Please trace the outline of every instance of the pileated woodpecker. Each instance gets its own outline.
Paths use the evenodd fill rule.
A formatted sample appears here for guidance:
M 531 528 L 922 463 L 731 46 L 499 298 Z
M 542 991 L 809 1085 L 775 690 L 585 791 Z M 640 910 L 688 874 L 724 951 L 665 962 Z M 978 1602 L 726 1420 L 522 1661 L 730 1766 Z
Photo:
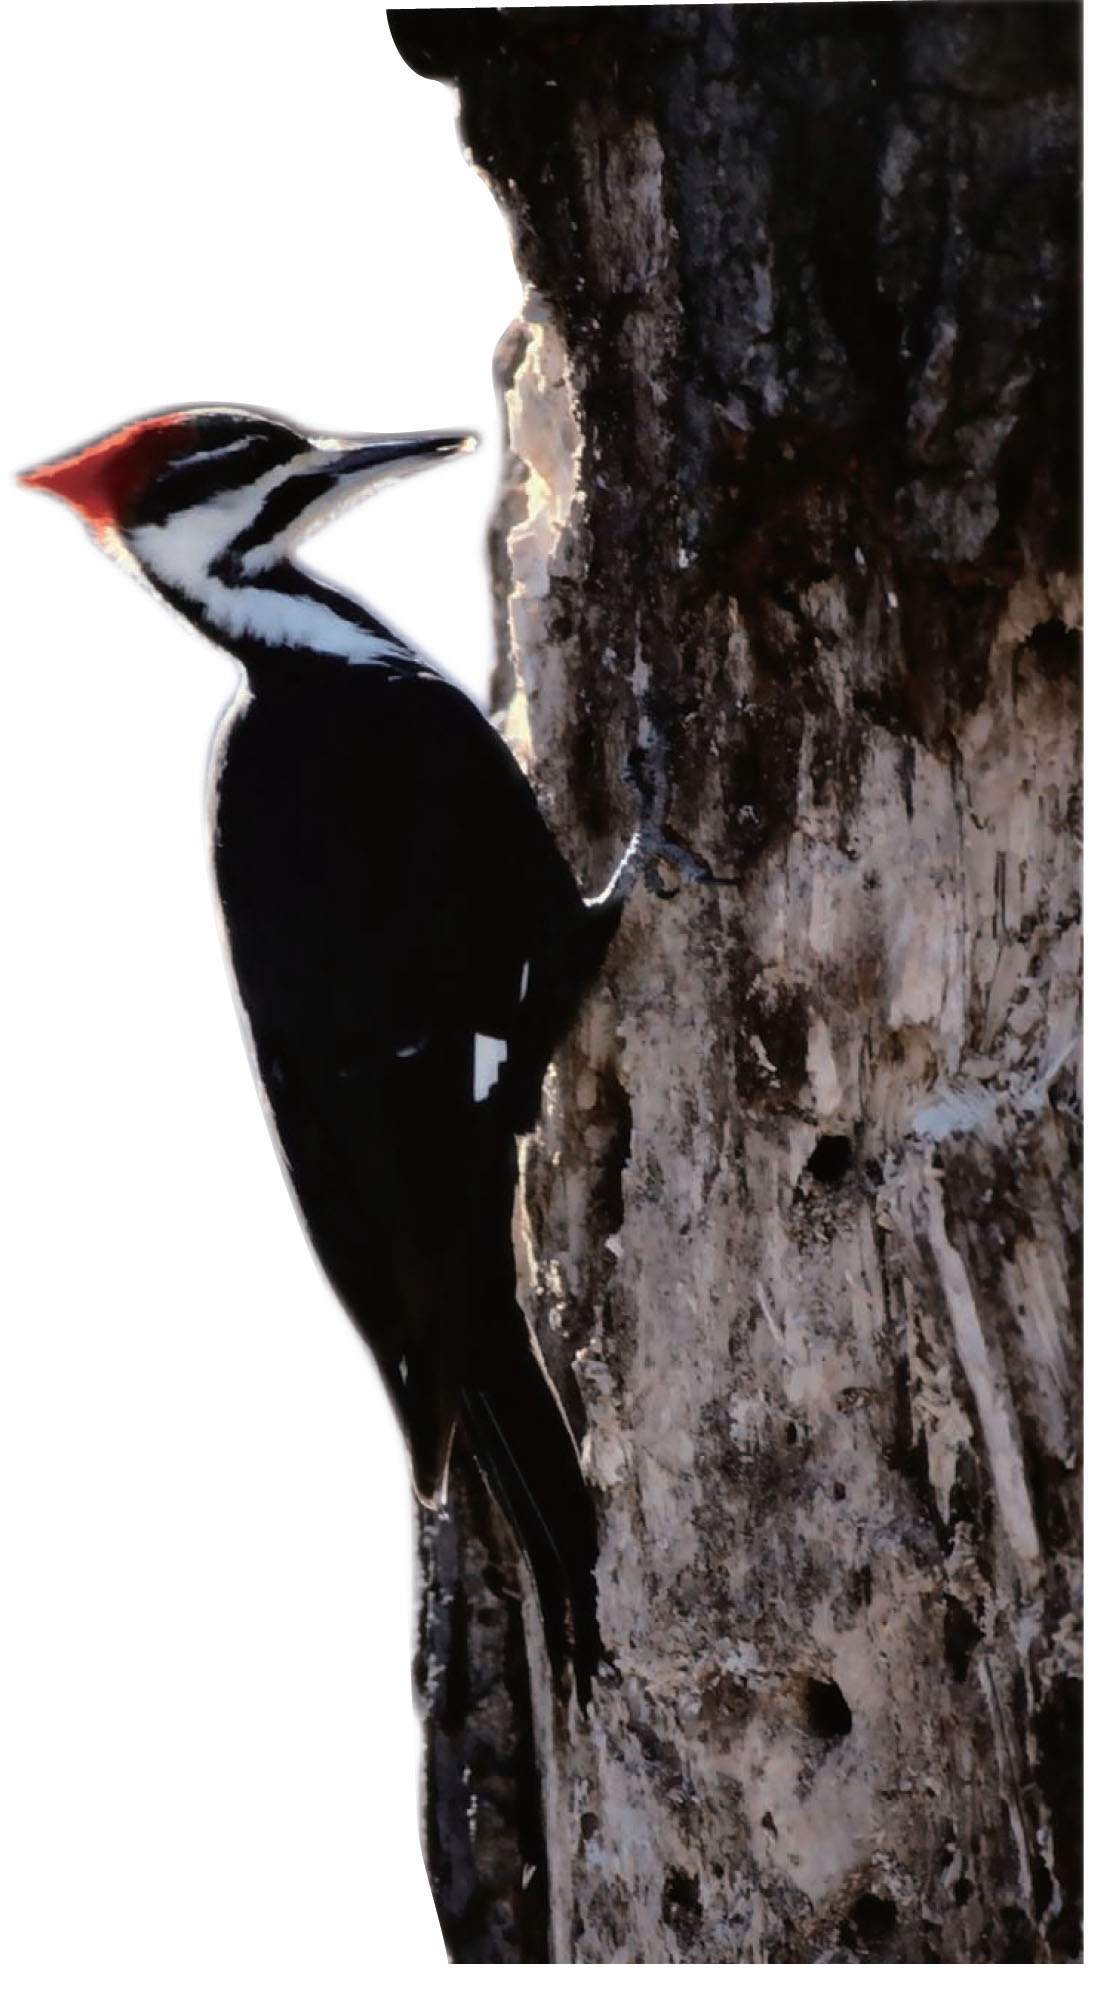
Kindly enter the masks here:
M 457 1420 L 530 1565 L 557 1678 L 571 1646 L 579 1701 L 587 1703 L 600 1650 L 596 1613 L 594 1511 L 571 1433 L 516 1299 L 511 1229 L 518 1135 L 535 1124 L 545 1067 L 600 966 L 621 916 L 618 891 L 584 900 L 511 753 L 474 704 L 363 606 L 294 563 L 295 542 L 345 502 L 396 471 L 465 449 L 473 439 L 454 434 L 318 439 L 258 411 L 206 406 L 153 415 L 24 474 L 23 482 L 66 498 L 102 543 L 244 667 L 244 680 L 217 733 L 209 778 L 213 859 L 232 968 L 289 1181 L 321 1264 L 375 1357 L 408 1439 L 416 1494 L 429 1507 L 442 1501 Z

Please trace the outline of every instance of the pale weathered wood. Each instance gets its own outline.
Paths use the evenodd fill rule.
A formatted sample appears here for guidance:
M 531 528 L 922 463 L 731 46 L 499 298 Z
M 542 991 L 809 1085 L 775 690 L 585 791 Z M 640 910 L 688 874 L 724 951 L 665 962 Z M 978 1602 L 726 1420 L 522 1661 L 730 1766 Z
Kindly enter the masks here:
M 469 1816 L 459 1832 L 481 1914 L 476 1944 L 448 1929 L 455 1955 L 596 1960 L 1038 1960 L 1075 1957 L 1080 1943 L 1079 1031 L 1078 14 L 1070 6 L 941 6 L 398 16 L 395 35 L 416 66 L 459 80 L 465 137 L 510 215 L 530 298 L 503 360 L 514 461 L 497 550 L 508 650 L 498 678 L 506 725 L 582 878 L 599 887 L 640 815 L 664 834 L 579 1033 L 548 1084 L 545 1124 L 524 1157 L 523 1256 L 529 1309 L 584 1440 L 601 1519 L 600 1618 L 614 1662 L 587 1724 L 555 1703 L 530 1615 L 531 1703 L 545 1827 L 546 1924 L 519 1913 L 530 1852 Z M 499 1640 L 473 1527 L 457 1550 L 448 1598 Z M 485 1702 L 452 1710 L 448 1746 L 476 1796 Z M 501 1731 L 529 1737 L 521 1668 Z

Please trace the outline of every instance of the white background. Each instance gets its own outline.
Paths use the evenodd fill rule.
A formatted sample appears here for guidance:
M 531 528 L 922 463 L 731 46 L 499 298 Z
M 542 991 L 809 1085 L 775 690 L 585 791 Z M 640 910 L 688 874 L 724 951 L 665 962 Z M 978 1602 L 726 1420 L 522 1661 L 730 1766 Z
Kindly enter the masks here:
M 7 341 L 0 489 L 6 555 L 3 762 L 4 1220 L 0 1442 L 0 1982 L 11 1992 L 110 1985 L 114 1992 L 349 1987 L 444 1962 L 416 1831 L 417 1734 L 410 1701 L 412 1507 L 403 1452 L 365 1350 L 321 1280 L 294 1216 L 256 1099 L 220 953 L 203 848 L 208 739 L 234 684 L 234 667 L 101 556 L 63 505 L 14 486 L 11 474 L 145 411 L 196 400 L 254 402 L 325 432 L 471 426 L 485 438 L 480 454 L 409 480 L 310 544 L 311 561 L 361 593 L 440 662 L 484 683 L 491 645 L 483 540 L 498 467 L 491 351 L 520 303 L 504 223 L 457 145 L 452 95 L 401 64 L 378 6 L 314 4 L 294 11 L 196 0 L 177 8 L 66 2 L 9 19 L 6 39 Z

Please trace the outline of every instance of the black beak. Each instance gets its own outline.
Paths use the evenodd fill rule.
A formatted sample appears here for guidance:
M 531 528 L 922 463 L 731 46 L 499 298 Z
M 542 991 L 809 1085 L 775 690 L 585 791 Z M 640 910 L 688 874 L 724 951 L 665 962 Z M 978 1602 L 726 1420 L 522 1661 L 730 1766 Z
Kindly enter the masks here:
M 349 444 L 346 448 L 338 444 L 332 447 L 331 471 L 337 478 L 384 470 L 387 466 L 428 460 L 468 451 L 477 446 L 477 437 L 464 433 L 430 434 L 394 435 L 371 438 Z

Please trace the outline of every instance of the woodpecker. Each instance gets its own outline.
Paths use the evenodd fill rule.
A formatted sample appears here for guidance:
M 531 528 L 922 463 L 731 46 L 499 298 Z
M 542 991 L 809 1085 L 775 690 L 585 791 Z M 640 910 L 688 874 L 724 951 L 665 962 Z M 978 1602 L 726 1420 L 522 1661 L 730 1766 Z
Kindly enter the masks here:
M 621 915 L 616 881 L 599 899 L 584 899 L 510 751 L 474 703 L 366 607 L 294 561 L 297 542 L 342 506 L 400 472 L 468 449 L 475 439 L 457 433 L 318 438 L 258 410 L 204 405 L 148 416 L 23 474 L 22 482 L 68 500 L 104 547 L 242 666 L 240 685 L 215 734 L 209 784 L 210 845 L 228 952 L 258 1081 L 289 1184 L 320 1264 L 374 1356 L 407 1438 L 415 1493 L 428 1508 L 444 1502 L 454 1428 L 461 1422 L 476 1462 L 511 1526 L 536 1585 L 552 1668 L 561 1688 L 571 1653 L 578 1700 L 585 1707 L 601 1652 L 596 1613 L 594 1509 L 570 1428 L 516 1297 L 512 1231 L 518 1136 L 535 1125 L 546 1066 L 598 972 Z

